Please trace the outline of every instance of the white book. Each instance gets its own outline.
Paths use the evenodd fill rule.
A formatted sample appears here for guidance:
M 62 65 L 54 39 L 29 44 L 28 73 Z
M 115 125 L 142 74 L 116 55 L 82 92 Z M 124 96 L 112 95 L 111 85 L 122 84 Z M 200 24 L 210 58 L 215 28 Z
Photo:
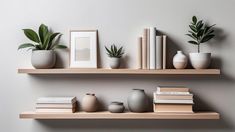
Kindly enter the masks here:
M 194 104 L 193 101 L 194 100 L 154 100 L 154 103 L 161 104 Z
M 166 64 L 166 60 L 167 56 L 166 58 L 167 55 L 166 54 L 167 50 L 166 52 L 167 46 L 167 41 L 166 43 L 167 36 L 165 35 L 163 35 L 163 53 L 162 58 L 163 56 L 162 60 L 163 59 L 162 61 L 163 65 L 163 69 L 166 69 L 167 68 Z
M 63 103 L 72 103 L 76 102 L 76 97 L 41 97 L 37 99 L 37 103 L 39 104 L 44 103 L 56 103 L 54 104 L 60 103 L 58 104 Z
M 156 69 L 156 28 L 154 27 L 150 27 L 150 43 L 149 41 L 150 45 L 150 54 L 149 52 L 150 56 L 150 69 Z
M 74 109 L 36 109 L 36 113 L 73 113 L 77 110 Z
M 190 95 L 190 92 L 162 92 L 156 91 L 156 94 L 160 94 L 173 95 Z
M 163 45 L 162 36 L 156 36 L 156 69 L 162 69 L 162 57 L 163 59 L 162 54 L 163 56 L 162 52 L 163 48 L 162 49 Z

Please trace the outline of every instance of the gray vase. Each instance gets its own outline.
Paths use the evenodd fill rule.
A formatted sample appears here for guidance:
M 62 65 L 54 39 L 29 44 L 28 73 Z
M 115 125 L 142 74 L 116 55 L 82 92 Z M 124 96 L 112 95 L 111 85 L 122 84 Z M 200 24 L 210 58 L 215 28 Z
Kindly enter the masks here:
M 112 113 L 123 113 L 123 112 L 125 108 L 122 102 L 113 102 L 108 106 L 108 110 Z
M 53 68 L 55 65 L 56 59 L 56 55 L 55 51 L 51 50 L 34 50 L 36 51 L 32 51 L 31 62 L 34 68 L 39 69 L 46 69 Z
M 145 93 L 143 89 L 133 89 L 127 100 L 129 109 L 132 112 L 146 112 L 148 110 L 149 102 L 148 98 Z

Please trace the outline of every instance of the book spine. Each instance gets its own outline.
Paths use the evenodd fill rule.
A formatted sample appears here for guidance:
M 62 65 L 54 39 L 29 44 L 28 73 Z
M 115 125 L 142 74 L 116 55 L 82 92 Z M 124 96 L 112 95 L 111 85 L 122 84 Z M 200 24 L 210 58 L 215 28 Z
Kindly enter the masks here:
M 166 57 L 166 52 L 167 46 L 166 48 L 167 44 L 167 40 L 166 42 L 167 36 L 165 35 L 163 35 L 163 57 L 162 55 L 163 59 L 163 69 L 166 69 L 166 59 L 167 55 Z
M 156 69 L 156 31 L 155 27 L 151 27 L 150 30 L 150 54 L 149 52 L 150 56 L 150 69 Z
M 150 69 L 150 30 L 148 27 L 147 32 L 147 69 Z
M 162 36 L 156 36 L 156 69 L 162 69 Z
M 138 39 L 137 52 L 138 52 L 137 55 L 137 69 L 142 69 L 142 37 L 139 37 Z
M 143 69 L 147 69 L 147 29 L 144 29 L 142 41 L 142 55 L 143 53 L 142 58 L 143 56 L 142 61 L 142 65 Z

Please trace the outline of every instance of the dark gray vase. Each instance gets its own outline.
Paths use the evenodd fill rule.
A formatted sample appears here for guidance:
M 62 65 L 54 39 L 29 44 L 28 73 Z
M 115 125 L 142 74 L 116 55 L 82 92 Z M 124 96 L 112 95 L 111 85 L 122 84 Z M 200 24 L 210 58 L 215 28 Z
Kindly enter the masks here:
M 132 112 L 138 112 L 136 113 L 146 112 L 148 110 L 149 102 L 148 97 L 146 95 L 144 90 L 142 89 L 133 89 L 127 100 L 129 109 Z
M 125 108 L 122 102 L 113 102 L 108 106 L 108 110 L 112 113 L 123 113 L 123 112 Z

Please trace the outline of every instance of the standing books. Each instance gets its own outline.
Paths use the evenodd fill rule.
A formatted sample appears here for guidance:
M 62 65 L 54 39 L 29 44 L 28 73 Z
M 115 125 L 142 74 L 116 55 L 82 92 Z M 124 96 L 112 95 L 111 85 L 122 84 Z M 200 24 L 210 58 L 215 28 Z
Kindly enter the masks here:
M 156 69 L 162 69 L 162 48 L 163 44 L 162 40 L 162 36 L 156 36 Z
M 147 34 L 148 30 L 146 29 L 144 29 L 142 41 L 142 65 L 143 69 L 147 69 Z
M 163 69 L 166 69 L 166 61 L 167 55 L 166 57 L 167 50 L 166 52 L 167 46 L 167 41 L 166 43 L 167 39 L 167 36 L 165 35 L 163 35 L 163 49 L 162 58 L 163 56 L 162 60 L 163 64 L 162 63 Z
M 150 69 L 156 69 L 156 28 L 155 27 L 151 27 L 150 30 L 150 52 L 149 50 L 150 58 Z
M 139 37 L 138 39 L 137 52 L 138 52 L 137 55 L 137 69 L 142 69 L 142 37 Z

